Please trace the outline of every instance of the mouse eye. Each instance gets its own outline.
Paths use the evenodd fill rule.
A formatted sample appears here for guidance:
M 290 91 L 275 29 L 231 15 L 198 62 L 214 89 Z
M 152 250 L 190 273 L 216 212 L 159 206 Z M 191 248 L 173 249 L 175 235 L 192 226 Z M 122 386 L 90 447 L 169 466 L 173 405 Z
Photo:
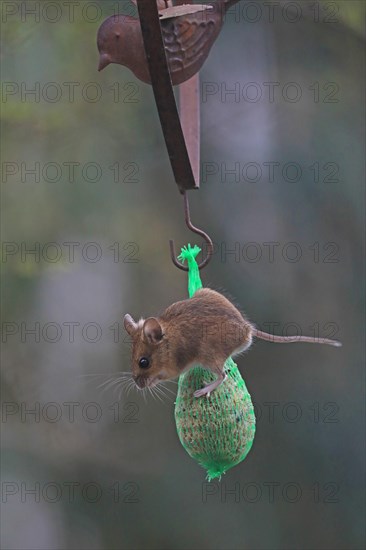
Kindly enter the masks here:
M 141 357 L 139 361 L 139 367 L 144 369 L 149 367 L 150 363 L 149 359 L 145 357 Z

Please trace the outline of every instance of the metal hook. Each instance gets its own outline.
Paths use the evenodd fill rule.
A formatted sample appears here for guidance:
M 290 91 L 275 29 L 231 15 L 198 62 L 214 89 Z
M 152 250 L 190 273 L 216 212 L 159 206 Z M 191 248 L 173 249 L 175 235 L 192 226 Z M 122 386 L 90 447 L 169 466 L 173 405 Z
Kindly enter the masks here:
M 188 228 L 193 232 L 203 237 L 207 244 L 207 256 L 198 266 L 199 270 L 203 268 L 207 265 L 210 260 L 213 253 L 213 244 L 211 238 L 202 230 L 194 226 L 191 221 L 190 216 L 188 197 L 186 192 L 183 193 L 184 203 L 184 207 L 185 221 Z M 184 271 L 188 271 L 188 267 L 185 266 L 177 260 L 174 242 L 173 240 L 169 240 L 171 258 L 175 266 Z

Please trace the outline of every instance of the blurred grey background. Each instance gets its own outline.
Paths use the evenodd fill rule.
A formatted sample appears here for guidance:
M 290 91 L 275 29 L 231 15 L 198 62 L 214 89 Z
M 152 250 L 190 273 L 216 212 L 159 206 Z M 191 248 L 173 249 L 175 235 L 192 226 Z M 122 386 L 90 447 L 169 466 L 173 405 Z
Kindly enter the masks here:
M 126 311 L 136 317 L 153 315 L 187 295 L 186 276 L 171 264 L 167 239 L 174 237 L 177 247 L 198 241 L 185 229 L 181 199 L 173 179 L 150 87 L 137 81 L 128 70 L 114 64 L 97 73 L 96 31 L 103 19 L 117 11 L 131 13 L 130 2 L 2 2 L 2 12 L 2 316 L 2 548 L 7 549 L 358 549 L 364 546 L 364 433 L 363 304 L 364 152 L 365 2 L 351 0 L 332 2 L 241 2 L 232 10 L 201 74 L 202 110 L 202 189 L 190 193 L 192 221 L 207 231 L 215 242 L 215 256 L 201 275 L 205 285 L 226 290 L 262 330 L 274 326 L 278 334 L 303 333 L 338 337 L 344 344 L 342 349 L 301 345 L 277 346 L 261 341 L 237 361 L 257 409 L 257 434 L 247 459 L 209 486 L 203 469 L 190 459 L 178 441 L 174 420 L 174 395 L 168 393 L 162 401 L 102 384 L 129 367 L 129 348 L 121 322 Z

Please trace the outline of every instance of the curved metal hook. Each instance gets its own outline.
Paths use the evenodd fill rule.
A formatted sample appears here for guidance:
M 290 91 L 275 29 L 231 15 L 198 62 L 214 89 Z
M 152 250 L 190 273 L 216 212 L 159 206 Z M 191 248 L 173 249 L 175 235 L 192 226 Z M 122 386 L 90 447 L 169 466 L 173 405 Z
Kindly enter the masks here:
M 207 256 L 198 266 L 199 270 L 203 268 L 209 263 L 213 253 L 213 244 L 211 238 L 202 230 L 194 226 L 191 221 L 190 216 L 188 197 L 186 192 L 183 193 L 184 203 L 184 207 L 185 221 L 188 228 L 193 232 L 203 237 L 207 244 Z M 179 262 L 176 257 L 175 245 L 173 240 L 169 240 L 171 258 L 175 266 L 184 271 L 188 271 L 188 267 Z

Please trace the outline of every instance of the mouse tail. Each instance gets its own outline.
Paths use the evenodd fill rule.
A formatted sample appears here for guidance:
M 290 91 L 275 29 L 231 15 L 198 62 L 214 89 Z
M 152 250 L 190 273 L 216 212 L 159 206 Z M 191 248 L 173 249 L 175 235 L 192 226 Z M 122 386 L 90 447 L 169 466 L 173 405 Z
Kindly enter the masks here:
M 343 345 L 340 341 L 324 338 L 320 338 L 304 336 L 280 336 L 274 335 L 255 329 L 253 331 L 253 336 L 254 336 L 260 339 L 276 343 L 292 343 L 301 342 L 317 344 L 324 344 L 331 345 L 336 347 L 340 347 Z

